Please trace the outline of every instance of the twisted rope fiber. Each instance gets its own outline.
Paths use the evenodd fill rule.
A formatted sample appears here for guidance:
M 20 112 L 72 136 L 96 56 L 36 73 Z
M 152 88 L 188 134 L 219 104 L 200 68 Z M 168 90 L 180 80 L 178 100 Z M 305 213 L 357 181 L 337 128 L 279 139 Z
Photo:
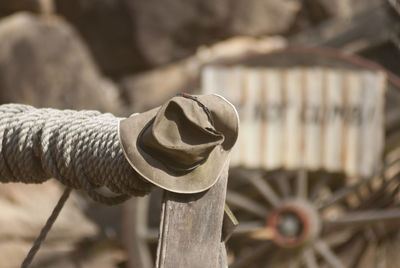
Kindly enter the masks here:
M 152 185 L 142 180 L 134 171 L 124 157 L 118 138 L 118 123 L 120 119 L 110 114 L 102 114 L 96 111 L 81 111 L 46 109 L 37 109 L 31 106 L 18 104 L 0 105 L 0 182 L 42 183 L 50 178 L 55 178 L 67 186 L 64 192 L 26 257 L 21 266 L 25 268 L 29 266 L 68 198 L 72 188 L 85 190 L 93 200 L 110 205 L 121 203 L 131 196 L 140 196 L 150 193 Z M 117 195 L 112 197 L 105 196 L 95 190 L 104 185 Z
M 118 139 L 118 123 L 120 119 L 110 114 L 105 114 L 95 111 L 81 111 L 48 109 L 37 109 L 28 105 L 14 104 L 0 105 L 0 182 L 42 183 L 50 178 L 55 178 L 68 187 L 85 190 L 93 200 L 110 205 L 122 202 L 131 196 L 142 196 L 150 192 L 152 188 L 151 184 L 147 183 L 138 176 L 126 160 Z M 117 195 L 110 197 L 97 193 L 96 188 L 105 186 Z

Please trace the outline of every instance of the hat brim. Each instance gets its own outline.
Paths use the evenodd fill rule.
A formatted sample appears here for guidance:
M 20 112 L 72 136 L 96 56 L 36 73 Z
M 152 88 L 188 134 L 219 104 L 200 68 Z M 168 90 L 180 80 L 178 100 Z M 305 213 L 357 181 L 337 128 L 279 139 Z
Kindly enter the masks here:
M 227 163 L 229 159 L 229 153 L 231 148 L 227 150 L 223 148 L 225 146 L 216 146 L 211 152 L 206 160 L 196 168 L 184 174 L 173 172 L 155 157 L 143 150 L 138 142 L 138 139 L 142 131 L 155 117 L 159 108 L 156 108 L 120 121 L 119 124 L 119 140 L 126 158 L 134 170 L 145 179 L 154 184 L 164 189 L 172 192 L 189 194 L 201 192 L 206 190 L 213 186 L 217 181 L 224 167 Z M 230 109 L 235 118 L 233 123 L 237 134 L 239 124 L 236 109 L 224 98 L 218 95 L 207 95 L 198 97 L 200 101 L 207 103 L 215 101 L 215 98 L 221 98 L 225 101 L 218 100 L 223 106 L 227 105 L 229 106 L 219 108 L 223 110 Z

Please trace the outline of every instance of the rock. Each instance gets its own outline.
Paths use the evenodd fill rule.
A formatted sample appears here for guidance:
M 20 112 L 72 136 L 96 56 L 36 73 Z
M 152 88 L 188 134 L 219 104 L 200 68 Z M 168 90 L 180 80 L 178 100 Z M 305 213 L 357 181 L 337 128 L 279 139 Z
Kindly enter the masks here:
M 37 185 L 16 183 L 10 184 L 2 184 L 0 188 L 0 211 L 3 211 L 0 215 L 0 226 L 8 226 L 0 229 L 0 240 L 6 238 L 28 240 L 34 240 L 47 219 L 62 193 L 61 185 L 54 181 L 50 181 Z M 97 230 L 94 224 L 84 217 L 77 204 L 76 195 L 72 193 L 72 197 L 65 205 L 60 216 L 57 220 L 47 238 L 48 241 L 59 240 L 63 240 L 69 243 L 74 243 L 83 237 L 87 237 L 96 234 Z M 79 222 L 79 227 L 75 224 Z
M 0 103 L 11 102 L 25 103 L 39 107 L 47 107 L 81 109 L 96 109 L 117 113 L 121 113 L 121 104 L 116 86 L 109 80 L 102 78 L 91 58 L 88 50 L 72 28 L 60 18 L 48 16 L 44 18 L 26 13 L 21 13 L 0 20 Z M 0 251 L 1 267 L 19 267 L 61 195 L 61 188 L 56 181 L 51 180 L 42 185 L 0 184 Z M 95 265 L 100 260 L 104 261 L 103 267 L 114 267 L 121 261 L 120 250 L 111 249 L 94 254 L 88 252 L 78 260 L 72 256 L 77 251 L 76 244 L 87 238 L 94 239 L 100 231 L 96 225 L 82 214 L 82 208 L 78 207 L 75 191 L 67 202 L 34 260 L 35 267 L 76 267 L 79 260 L 84 267 L 99 267 Z
M 25 103 L 40 107 L 48 107 L 82 109 L 95 109 L 119 113 L 121 107 L 118 90 L 111 81 L 102 78 L 93 61 L 88 50 L 73 29 L 64 21 L 54 16 L 43 18 L 26 13 L 18 13 L 0 21 L 0 103 L 12 102 Z
M 203 46 L 198 49 L 196 53 L 195 58 L 197 58 L 201 65 L 207 64 L 214 61 L 226 58 L 241 57 L 247 54 L 252 53 L 267 53 L 275 50 L 284 48 L 287 44 L 286 39 L 280 36 L 264 37 L 257 38 L 245 36 L 239 36 L 211 45 L 213 46 Z
M 101 68 L 108 74 L 118 77 L 135 72 L 140 71 L 188 57 L 194 54 L 199 46 L 212 44 L 230 37 L 240 35 L 252 35 L 256 36 L 283 33 L 289 29 L 299 9 L 301 0 L 288 0 L 284 1 L 266 0 L 251 0 L 247 1 L 237 0 L 161 0 L 55 0 L 57 12 L 73 23 L 89 44 Z
M 229 21 L 230 5 L 229 0 L 194 0 L 190 1 L 180 0 L 167 0 L 163 1 L 151 0 L 141 0 L 137 1 L 128 1 L 132 14 L 132 18 L 135 24 L 136 36 L 137 41 L 140 51 L 153 66 L 164 64 L 173 60 L 185 58 L 194 53 L 197 47 L 202 44 L 209 44 L 216 41 L 230 36 L 228 23 Z
M 216 44 L 209 47 L 204 46 L 198 49 L 195 55 L 180 61 L 157 68 L 151 71 L 141 73 L 131 76 L 124 77 L 121 81 L 121 87 L 130 104 L 133 109 L 131 112 L 142 112 L 162 104 L 169 98 L 180 92 L 195 92 L 199 85 L 201 69 L 203 65 L 222 58 L 233 57 L 239 57 L 245 54 L 252 53 L 265 53 L 285 46 L 285 40 L 280 37 L 271 37 L 258 39 L 249 37 L 237 37 Z
M 0 188 L 0 227 L 0 254 L 2 267 L 19 267 L 30 248 L 34 240 L 38 235 L 62 193 L 62 187 L 55 181 L 49 181 L 40 185 L 12 184 L 2 184 Z M 84 216 L 77 204 L 75 192 L 72 195 L 65 205 L 43 244 L 42 250 L 40 251 L 35 259 L 35 263 L 40 262 L 42 258 L 52 253 L 54 258 L 58 254 L 67 255 L 73 250 L 77 242 L 85 238 L 95 236 L 98 231 L 97 227 Z
M 378 6 L 381 5 L 383 1 L 379 0 L 339 0 L 335 1 L 325 0 L 318 0 L 321 4 L 332 16 L 339 17 L 344 17 L 344 18 L 353 16 L 356 14 L 374 6 Z
M 197 78 L 196 74 L 197 72 L 190 67 L 192 62 L 191 60 L 185 60 L 178 63 L 170 64 L 166 66 L 149 71 L 130 76 L 124 77 L 121 82 L 121 87 L 125 93 L 133 110 L 130 112 L 142 112 L 160 105 L 167 99 L 175 95 L 179 92 L 188 92 L 190 88 L 193 88 L 193 84 Z M 192 66 L 196 69 L 196 66 Z
M 4 1 L 0 1 L 0 17 L 6 16 L 18 11 L 24 11 L 39 12 L 41 4 L 40 5 L 40 0 L 14 0 L 10 1 L 2 0 Z
M 324 22 L 330 19 L 333 15 L 331 11 L 328 7 L 319 1 L 311 0 L 303 0 L 301 8 L 296 17 L 287 35 L 300 32 L 306 29 L 313 29 L 314 26 Z
M 291 26 L 297 14 L 302 6 L 301 4 L 303 1 L 292 0 L 286 1 L 264 0 L 246 0 L 248 1 L 235 0 L 230 15 L 230 23 L 232 30 L 232 35 L 248 35 L 252 36 L 269 35 L 282 34 L 287 32 Z
M 135 31 L 132 19 L 132 13 L 125 3 L 127 0 L 55 0 L 55 6 L 58 14 L 64 16 L 67 20 L 73 24 L 83 37 L 90 48 L 97 62 L 104 73 L 111 76 L 120 76 L 127 73 L 136 72 L 150 67 L 141 55 L 136 42 Z
M 387 3 L 387 1 L 375 0 L 339 0 L 335 1 L 325 0 L 303 0 L 301 7 L 292 25 L 288 34 L 297 34 L 304 30 L 315 31 L 320 24 L 323 26 L 330 23 L 335 24 L 332 20 L 336 20 L 337 27 L 340 28 L 339 20 L 343 20 L 344 24 L 347 20 L 347 22 L 361 13 L 370 14 L 372 10 L 379 8 Z
M 152 0 L 138 0 L 129 2 L 131 8 L 134 12 L 134 18 L 138 45 L 141 52 L 152 65 L 159 65 L 191 55 L 196 51 L 197 47 L 203 44 L 211 44 L 219 40 L 238 35 L 251 35 L 256 36 L 283 33 L 288 30 L 300 6 L 297 0 L 282 1 L 266 0 L 252 0 L 248 1 L 236 0 L 194 0 L 190 1 L 180 0 L 166 0 L 162 1 Z

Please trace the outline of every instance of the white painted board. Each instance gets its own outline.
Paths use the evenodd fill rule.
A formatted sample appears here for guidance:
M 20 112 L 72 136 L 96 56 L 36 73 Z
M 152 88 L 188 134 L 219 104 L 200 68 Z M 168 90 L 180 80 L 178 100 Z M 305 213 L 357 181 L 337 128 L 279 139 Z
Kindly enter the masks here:
M 240 118 L 240 131 L 239 140 L 232 154 L 231 165 L 270 170 L 281 168 L 292 170 L 302 168 L 310 170 L 324 170 L 332 172 L 343 172 L 352 177 L 371 177 L 380 167 L 384 141 L 384 98 L 386 78 L 383 72 L 364 70 L 349 70 L 318 67 L 302 68 L 259 68 L 239 66 L 208 66 L 203 69 L 202 78 L 202 92 L 206 94 L 215 93 L 223 95 L 237 107 Z

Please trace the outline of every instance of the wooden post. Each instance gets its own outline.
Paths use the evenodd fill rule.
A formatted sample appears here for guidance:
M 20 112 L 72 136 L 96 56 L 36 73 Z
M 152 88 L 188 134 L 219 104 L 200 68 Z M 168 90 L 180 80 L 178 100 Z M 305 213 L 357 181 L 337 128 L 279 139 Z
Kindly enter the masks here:
M 224 210 L 228 172 L 228 164 L 216 184 L 210 189 L 202 193 L 194 194 L 178 194 L 165 191 L 164 195 L 157 254 L 156 268 L 178 268 L 182 267 L 201 268 L 223 268 L 227 267 L 225 247 L 223 242 L 221 242 L 221 234 Z

